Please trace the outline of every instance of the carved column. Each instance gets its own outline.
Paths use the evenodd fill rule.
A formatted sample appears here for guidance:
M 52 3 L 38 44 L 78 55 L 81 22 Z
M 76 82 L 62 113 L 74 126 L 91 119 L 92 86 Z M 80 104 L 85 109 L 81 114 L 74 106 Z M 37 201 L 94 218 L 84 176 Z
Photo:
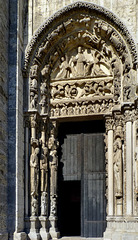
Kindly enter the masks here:
M 31 131 L 31 147 L 30 166 L 30 186 L 31 204 L 31 210 L 30 225 L 31 223 L 29 237 L 32 240 L 38 240 L 40 239 L 40 235 L 38 232 L 39 223 L 38 218 L 38 194 L 39 176 L 39 150 L 40 152 L 39 146 L 38 139 L 36 139 L 36 124 L 37 126 L 36 117 L 37 117 L 36 114 L 34 114 L 30 117 Z
M 132 215 L 133 209 L 133 171 L 132 173 L 133 169 L 132 165 L 133 163 L 132 159 L 133 155 L 133 143 L 132 139 L 133 135 L 132 130 L 132 112 L 128 110 L 125 111 L 126 129 L 126 215 Z
M 123 168 L 122 149 L 123 151 L 122 143 L 123 137 L 122 120 L 120 115 L 116 115 L 115 117 L 115 121 L 114 138 L 114 188 L 115 206 L 115 215 L 120 216 L 122 216 L 123 212 Z
M 50 234 L 52 238 L 58 238 L 60 234 L 59 233 L 57 227 L 57 172 L 58 164 L 57 151 L 58 143 L 56 138 L 57 136 L 57 125 L 56 121 L 53 121 L 51 125 L 51 129 L 50 136 L 48 144 L 49 150 L 49 158 L 50 176 L 50 216 L 49 218 L 51 226 L 50 227 Z
M 50 236 L 48 232 L 48 149 L 46 141 L 47 120 L 47 119 L 45 116 L 42 120 L 41 125 L 41 150 L 40 165 L 41 187 L 41 215 L 39 218 L 39 219 L 41 223 L 40 234 L 42 239 L 45 240 L 49 239 Z
M 109 118 L 106 118 L 106 126 L 108 147 L 108 216 L 113 216 L 114 212 L 114 208 L 113 193 L 113 119 L 111 117 L 107 117 Z
M 29 168 L 28 170 L 29 164 L 29 132 L 30 124 L 29 119 L 27 116 L 25 119 L 25 216 L 26 218 L 29 214 L 29 204 L 28 200 L 29 194 L 29 188 L 28 184 L 29 180 Z
M 138 214 L 138 118 L 136 117 L 134 120 L 133 127 L 133 131 L 134 135 L 133 140 L 134 138 L 133 145 L 133 164 L 134 168 L 133 172 L 134 178 L 134 195 L 133 193 L 134 199 L 134 215 L 137 216 Z M 136 111 L 135 116 L 137 116 L 138 116 L 137 112 Z

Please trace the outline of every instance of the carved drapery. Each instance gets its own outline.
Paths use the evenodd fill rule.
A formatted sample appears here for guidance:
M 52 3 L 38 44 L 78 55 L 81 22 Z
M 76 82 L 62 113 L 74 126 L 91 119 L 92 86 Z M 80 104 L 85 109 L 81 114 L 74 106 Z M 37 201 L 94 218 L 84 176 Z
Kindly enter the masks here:
M 40 235 L 43 240 L 49 238 L 48 231 L 48 222 L 50 223 L 50 227 L 49 231 L 52 238 L 57 238 L 59 234 L 57 227 L 57 177 L 58 165 L 57 150 L 58 146 L 57 137 L 57 122 L 69 117 L 101 117 L 105 119 L 106 125 L 105 144 L 106 142 L 106 164 L 107 176 L 106 187 L 108 186 L 106 193 L 108 201 L 108 216 L 121 216 L 125 211 L 126 197 L 124 196 L 126 189 L 123 189 L 123 185 L 126 175 L 125 161 L 126 155 L 125 146 L 126 142 L 123 125 L 123 116 L 127 119 L 128 114 L 125 115 L 122 105 L 133 102 L 135 97 L 135 77 L 136 57 L 134 44 L 123 24 L 120 28 L 114 15 L 94 5 L 82 3 L 76 3 L 71 6 L 50 20 L 48 24 L 42 26 L 34 37 L 27 50 L 25 61 L 25 77 L 28 78 L 28 86 L 25 92 L 29 91 L 28 98 L 28 102 L 25 109 L 30 117 L 31 132 L 30 151 L 30 198 L 31 216 L 38 217 L 41 223 Z M 137 199 L 137 182 L 138 170 L 134 173 L 135 179 L 135 199 Z M 36 219 L 31 218 L 32 230 L 37 228 Z M 134 159 L 134 165 L 138 168 L 137 152 L 135 152 Z M 35 239 L 39 239 L 37 233 Z M 48 180 L 50 180 L 50 184 L 48 186 Z M 137 145 L 137 136 L 136 138 L 136 147 Z

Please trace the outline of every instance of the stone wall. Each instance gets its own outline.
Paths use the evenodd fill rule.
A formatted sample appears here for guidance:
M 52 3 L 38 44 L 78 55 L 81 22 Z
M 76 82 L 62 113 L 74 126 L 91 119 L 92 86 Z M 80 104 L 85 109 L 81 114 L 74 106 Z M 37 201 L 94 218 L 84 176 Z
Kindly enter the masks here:
M 6 0 L 4 1 L 0 1 L 0 239 L 2 240 L 6 240 L 7 238 L 7 187 L 7 114 L 6 116 L 7 110 L 7 88 L 8 68 L 8 1 Z
M 9 4 L 9 16 L 10 20 L 9 29 L 9 56 L 8 54 L 9 62 L 9 75 L 8 88 L 9 92 L 8 99 L 8 227 L 9 239 L 13 239 L 13 233 L 18 231 L 19 232 L 23 231 L 24 227 L 23 223 L 24 221 L 24 190 L 23 186 L 24 176 L 23 172 L 24 170 L 23 164 L 24 144 L 23 121 L 23 86 L 22 67 L 23 45 L 23 10 L 23 1 L 11 0 Z

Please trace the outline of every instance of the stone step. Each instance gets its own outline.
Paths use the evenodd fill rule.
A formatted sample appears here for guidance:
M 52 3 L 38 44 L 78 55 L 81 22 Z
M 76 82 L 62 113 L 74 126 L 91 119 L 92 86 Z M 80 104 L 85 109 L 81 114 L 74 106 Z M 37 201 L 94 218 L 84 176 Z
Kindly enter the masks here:
M 71 236 L 69 237 L 63 237 L 59 239 L 64 240 L 103 240 L 103 238 L 92 238 L 78 237 L 80 236 L 76 237 Z

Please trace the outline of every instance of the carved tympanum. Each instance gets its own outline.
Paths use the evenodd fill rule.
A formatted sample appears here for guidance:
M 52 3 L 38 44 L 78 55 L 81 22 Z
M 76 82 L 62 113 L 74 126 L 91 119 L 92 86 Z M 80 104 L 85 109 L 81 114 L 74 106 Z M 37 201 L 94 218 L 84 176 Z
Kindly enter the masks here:
M 55 66 L 52 71 L 51 76 L 52 79 L 60 79 L 58 80 L 73 78 L 83 78 L 89 76 L 93 77 L 96 76 L 110 76 L 112 73 L 111 67 L 109 63 L 103 55 L 98 51 L 92 48 L 87 48 L 80 46 L 78 46 L 78 48 L 73 49 L 64 56 L 59 59 L 55 65 Z

